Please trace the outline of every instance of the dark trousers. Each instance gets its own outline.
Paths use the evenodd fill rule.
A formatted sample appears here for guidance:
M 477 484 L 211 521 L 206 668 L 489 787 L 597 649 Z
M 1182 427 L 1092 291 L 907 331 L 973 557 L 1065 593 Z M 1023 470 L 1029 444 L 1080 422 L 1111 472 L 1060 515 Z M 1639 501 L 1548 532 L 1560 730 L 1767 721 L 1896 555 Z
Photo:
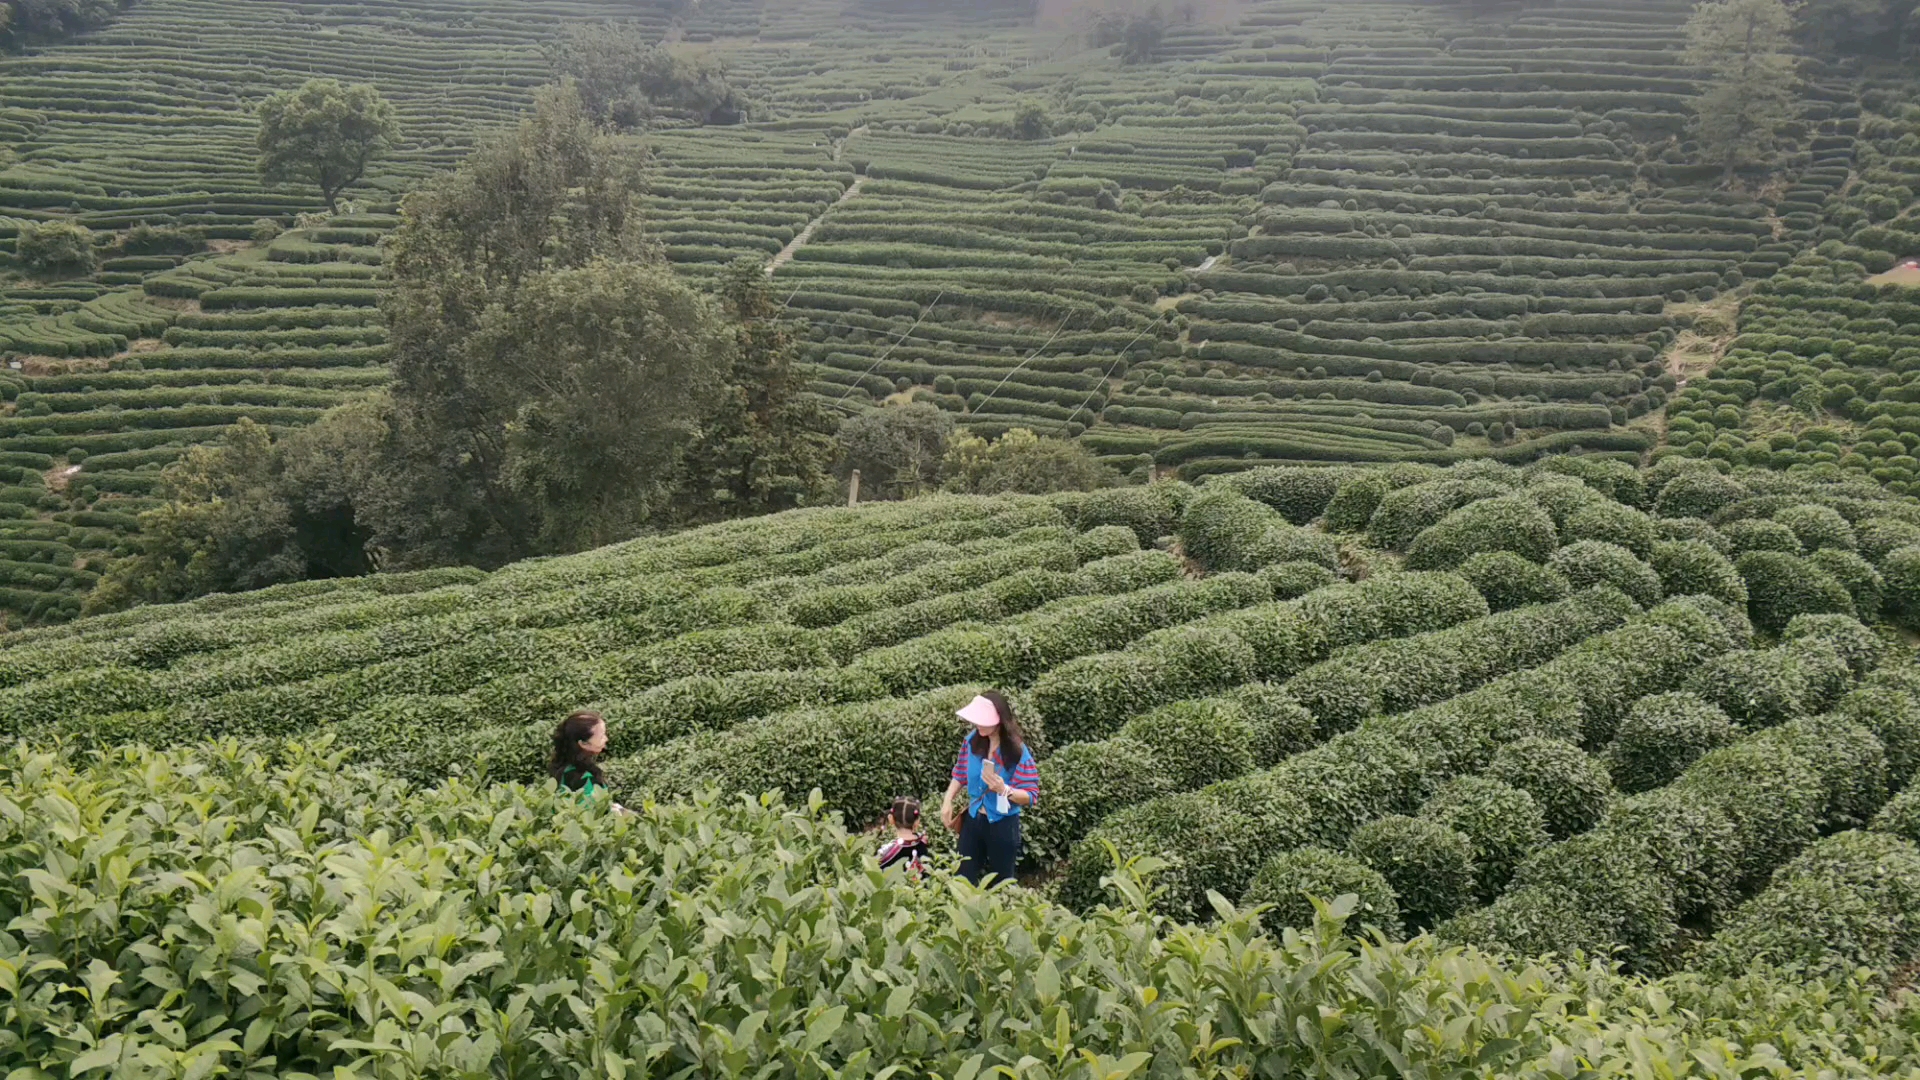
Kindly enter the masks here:
M 961 859 L 959 874 L 977 886 L 988 872 L 1001 881 L 1013 881 L 1021 850 L 1021 829 L 1019 816 L 1009 816 L 996 822 L 990 820 L 983 814 L 965 816 L 957 843 L 957 849 Z

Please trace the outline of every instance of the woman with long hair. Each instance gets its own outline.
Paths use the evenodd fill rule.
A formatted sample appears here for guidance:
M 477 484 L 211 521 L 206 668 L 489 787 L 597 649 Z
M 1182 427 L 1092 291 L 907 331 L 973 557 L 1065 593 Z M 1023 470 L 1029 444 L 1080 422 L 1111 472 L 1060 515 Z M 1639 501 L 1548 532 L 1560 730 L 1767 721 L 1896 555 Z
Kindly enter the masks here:
M 601 714 L 590 710 L 579 710 L 570 714 L 558 724 L 553 734 L 552 750 L 548 768 L 550 775 L 563 788 L 580 793 L 583 799 L 607 789 L 605 774 L 598 760 L 607 747 L 608 741 L 605 721 Z
M 1020 813 L 1034 805 L 1039 795 L 1037 768 L 1010 703 L 997 691 L 985 691 L 956 713 L 973 727 L 971 734 L 964 739 L 950 775 L 950 783 L 942 804 L 942 819 L 949 828 L 957 832 L 961 875 L 977 885 L 989 874 L 999 881 L 1013 880 L 1021 851 Z

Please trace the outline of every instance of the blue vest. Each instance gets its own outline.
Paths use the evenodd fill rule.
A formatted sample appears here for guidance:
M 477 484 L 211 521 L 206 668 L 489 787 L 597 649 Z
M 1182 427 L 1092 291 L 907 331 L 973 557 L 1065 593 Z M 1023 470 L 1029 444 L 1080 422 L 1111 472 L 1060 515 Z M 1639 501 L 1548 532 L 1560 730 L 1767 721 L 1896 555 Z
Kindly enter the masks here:
M 961 752 L 967 763 L 967 780 L 968 814 L 984 814 L 988 821 L 995 822 L 1020 815 L 1023 808 L 1009 797 L 1006 804 L 1008 808 L 1005 812 L 999 810 L 1000 797 L 985 785 L 983 767 L 986 760 L 971 751 L 971 737 L 963 741 Z M 1002 780 L 1012 789 L 1012 773 L 996 762 L 996 767 L 1000 769 Z M 1030 748 L 1023 747 L 1022 757 L 1015 769 L 1032 761 Z

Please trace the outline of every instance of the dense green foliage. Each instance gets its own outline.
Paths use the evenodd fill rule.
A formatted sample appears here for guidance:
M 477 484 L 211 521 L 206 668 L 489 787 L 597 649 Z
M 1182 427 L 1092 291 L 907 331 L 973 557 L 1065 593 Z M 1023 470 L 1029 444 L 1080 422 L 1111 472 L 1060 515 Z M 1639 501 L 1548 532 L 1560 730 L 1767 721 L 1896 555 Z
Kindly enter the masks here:
M 690 55 L 656 43 L 648 28 L 631 22 L 570 26 L 550 51 L 556 76 L 573 83 L 589 113 L 599 121 L 620 128 L 640 128 L 657 118 L 690 120 L 697 123 L 734 123 L 743 119 L 750 106 L 727 81 L 722 66 L 709 54 Z
M 1782 0 L 1712 0 L 1699 6 L 1688 23 L 1688 59 L 1709 73 L 1710 81 L 1695 105 L 1694 132 L 1706 159 L 1723 164 L 1724 174 L 1730 180 L 1738 166 L 1771 163 L 1780 130 L 1794 117 L 1794 59 L 1787 50 L 1794 19 Z
M 1191 487 L 1177 482 L 1036 497 L 953 495 L 734 522 L 481 575 L 440 573 L 301 583 L 179 608 L 140 610 L 8 637 L 0 731 L 67 733 L 90 741 L 190 742 L 332 730 L 364 760 L 425 783 L 484 764 L 494 775 L 534 779 L 551 717 L 584 704 L 610 717 L 615 786 L 660 797 L 812 789 L 855 824 L 872 821 L 896 794 L 936 795 L 958 739 L 950 712 L 983 685 L 1012 692 L 1039 755 L 1044 795 L 1029 821 L 1028 861 L 1084 911 L 1103 900 L 1109 848 L 1165 862 L 1161 911 L 1203 919 L 1209 890 L 1239 899 L 1264 866 L 1297 848 L 1325 852 L 1272 872 L 1264 897 L 1310 910 L 1289 883 L 1360 861 L 1396 895 L 1390 925 L 1530 950 L 1623 947 L 1645 969 L 1688 967 L 1683 926 L 1709 932 L 1807 843 L 1833 830 L 1864 827 L 1920 763 L 1920 706 L 1904 650 L 1845 613 L 1796 613 L 1772 637 L 1763 629 L 1780 612 L 1757 578 L 1746 604 L 1668 587 L 1720 578 L 1650 570 L 1629 544 L 1692 550 L 1700 567 L 1732 546 L 1705 518 L 1670 516 L 1681 508 L 1774 523 L 1798 543 L 1893 533 L 1886 523 L 1920 520 L 1913 503 L 1849 485 L 1749 476 L 1770 495 L 1707 509 L 1669 495 L 1688 476 L 1721 475 L 1661 466 L 1644 472 L 1593 469 L 1589 481 L 1552 463 L 1396 471 L 1361 533 L 1327 532 L 1349 480 L 1310 469 L 1253 471 Z M 1545 554 L 1554 571 L 1511 551 L 1481 552 L 1475 574 L 1410 569 L 1406 552 L 1483 541 L 1457 525 L 1475 505 L 1501 524 L 1531 509 L 1564 545 Z M 1608 852 L 1635 852 L 1606 892 L 1572 885 Z M 1558 584 L 1542 597 L 1515 590 L 1515 566 L 1533 567 Z M 1569 582 L 1586 567 L 1633 564 L 1649 575 Z M 1905 548 L 1863 545 L 1882 568 Z M 1168 534 L 1187 557 L 1146 548 Z
M 1271 953 L 1438 958 L 1436 942 L 1617 959 L 1641 974 L 1677 974 L 1658 991 L 1699 1007 L 1692 1020 L 1738 1041 L 1802 999 L 1752 1005 L 1775 963 L 1854 983 L 1813 982 L 1794 992 L 1847 1013 L 1825 1037 L 1779 1051 L 1807 1063 L 1906 1051 L 1867 1002 L 1919 952 L 1908 785 L 1920 761 L 1920 674 L 1907 648 L 1842 613 L 1799 613 L 1774 637 L 1755 628 L 1767 603 L 1658 591 L 1643 604 L 1608 582 L 1496 609 L 1463 574 L 1405 566 L 1434 531 L 1453 544 L 1461 510 L 1492 503 L 1496 523 L 1531 505 L 1565 538 L 1569 521 L 1630 520 L 1716 554 L 1714 526 L 1658 510 L 1673 468 L 1572 479 L 1562 463 L 1518 469 L 1478 463 L 1417 473 L 1402 469 L 1360 533 L 1328 533 L 1310 508 L 1333 508 L 1349 481 L 1269 470 L 1192 487 L 1176 482 L 1039 496 L 925 498 L 735 521 L 491 572 L 437 571 L 298 583 L 11 634 L 0 645 L 0 734 L 92 747 L 331 735 L 354 762 L 390 775 L 248 762 L 197 770 L 117 753 L 60 789 L 94 801 L 78 817 L 135 845 L 183 817 L 115 817 L 113 797 L 160 806 L 184 785 L 233 785 L 195 798 L 251 823 L 192 832 L 220 845 L 329 845 L 313 866 L 356 866 L 360 845 L 433 863 L 434 922 L 504 955 L 426 998 L 461 1015 L 534 978 L 596 996 L 541 928 L 578 917 L 609 936 L 605 964 L 682 955 L 641 934 L 694 923 L 648 915 L 644 904 L 738 903 L 755 888 L 832 905 L 843 932 L 925 943 L 992 908 L 1043 922 L 968 924 L 1030 965 L 1067 963 L 1084 928 L 1126 928 L 1127 962 L 1156 973 L 1204 940 L 1267 980 L 1294 969 Z M 989 901 L 935 887 L 896 897 L 822 821 L 802 821 L 765 810 L 717 811 L 702 794 L 816 793 L 822 813 L 863 826 L 903 792 L 936 799 L 961 738 L 952 710 L 989 684 L 1009 691 L 1040 761 L 1042 797 L 1027 821 L 1035 893 Z M 399 1033 L 362 1019 L 328 1019 L 353 1040 L 306 1031 L 307 1000 L 248 982 L 249 1005 L 207 992 L 166 1001 L 206 1025 L 196 1053 L 268 1054 L 297 1071 Z M 555 808 L 499 781 L 539 780 L 553 717 L 585 704 L 609 717 L 611 783 L 637 819 Z M 138 964 L 191 963 L 198 938 L 119 900 L 113 930 L 78 935 L 26 904 L 0 946 L 62 953 L 49 934 L 96 951 L 32 979 L 84 978 L 94 956 L 162 935 Z M 1920 519 L 1908 500 L 1770 476 L 1764 512 L 1795 537 L 1885 533 L 1873 522 Z M 859 1027 L 856 990 L 836 981 L 833 1023 L 802 1009 L 792 1026 L 817 1025 L 809 1053 L 855 1053 L 859 1040 L 935 1069 L 985 1036 Z M 143 1029 L 81 1021 L 82 996 L 48 991 L 27 1052 L 46 1062 L 146 1045 Z M 1153 1037 L 1101 1021 L 1085 1046 L 1174 1066 L 1200 1044 L 1186 1028 Z M 752 1003 L 725 998 L 731 1044 L 655 1032 L 646 1054 L 802 1053 L 736 1035 Z M 627 1043 L 593 1043 L 561 1002 L 541 1022 L 570 1032 L 526 1055 L 640 1054 Z M 374 970 L 409 987 L 403 940 L 427 913 L 384 919 Z M 1313 902 L 1343 896 L 1349 937 L 1431 935 L 1406 948 L 1341 944 Z M 772 954 L 774 938 L 740 937 L 745 955 L 689 928 L 690 964 Z M 266 905 L 303 927 L 344 892 L 301 888 Z M 427 1052 L 493 1061 L 495 1028 L 472 1024 Z M 1645 985 L 1580 967 L 1539 977 L 1586 980 L 1606 1002 Z M 1260 1056 L 1303 1035 L 1290 1026 L 1217 1052 Z M 1268 571 L 1306 565 L 1336 579 L 1297 593 Z M 1335 566 L 1267 559 L 1274 547 L 1338 550 Z M 706 827 L 697 858 L 663 853 L 696 816 Z M 296 786 L 318 785 L 319 817 L 297 822 Z M 15 831 L 53 828 L 61 814 L 0 815 Z M 493 852 L 506 819 L 535 860 Z M 932 1017 L 964 1009 L 915 975 Z M 509 896 L 539 918 L 495 933 Z M 1546 555 L 1604 547 L 1639 565 L 1627 546 L 1581 538 Z M 1142 547 L 1165 531 L 1206 560 Z M 1217 925 L 1155 930 L 1145 910 Z M 15 784 L 41 785 L 49 767 L 20 759 Z M 192 908 L 159 889 L 142 893 L 188 922 Z M 929 944 L 887 962 L 946 964 Z M 131 870 L 171 880 L 174 853 Z M 161 978 L 113 984 L 124 997 L 171 984 Z M 1258 1008 L 1304 1008 L 1297 986 Z M 247 888 L 291 891 L 293 880 L 261 875 Z M 44 850 L 23 839 L 5 849 L 38 864 Z M 654 1014 L 622 1008 L 612 1033 Z M 108 865 L 61 856 L 62 874 Z M 1533 1039 L 1547 1013 L 1502 1037 Z M 1149 892 L 1114 859 L 1153 873 Z
M 13 1075 L 138 1080 L 195 1073 L 313 1077 L 740 1075 L 986 1075 L 989 1069 L 1064 1080 L 1134 1076 L 1497 1071 L 1501 1075 L 1556 1075 L 1573 1047 L 1589 1069 L 1630 1072 L 1650 1054 L 1685 1065 L 1672 1075 L 1714 1077 L 1736 1062 L 1766 1059 L 1769 1075 L 1864 1075 L 1909 1057 L 1911 1039 L 1858 982 L 1627 980 L 1596 966 L 1515 965 L 1473 952 L 1358 942 L 1331 919 L 1302 934 L 1268 935 L 1242 913 L 1201 930 L 1147 916 L 1138 877 L 1120 878 L 1133 904 L 1078 917 L 1027 891 L 918 888 L 878 872 L 867 851 L 814 809 L 748 800 L 649 805 L 623 816 L 515 786 L 420 788 L 349 767 L 311 746 L 250 753 L 228 745 L 187 753 L 118 752 L 79 762 L 14 749 L 0 759 L 0 804 L 40 811 L 1 817 L 0 904 L 11 918 L 0 944 L 9 1022 L 0 1062 Z M 1359 918 L 1347 902 L 1324 914 Z
M 1920 427 L 1911 432 L 1916 317 L 1898 261 L 1919 250 L 1920 115 L 1874 58 L 1902 55 L 1908 14 L 1880 0 L 1539 5 L 1255 3 L 1219 13 L 1104 2 L 1066 29 L 1031 4 L 574 2 L 508 11 L 445 0 L 285 5 L 189 0 L 51 7 L 17 0 L 0 36 L 80 39 L 0 63 L 0 626 L 211 592 L 230 593 L 0 636 L 0 733 L 28 744 L 0 763 L 1 1070 L 10 1075 L 908 1075 L 1847 1075 L 1911 1070 L 1905 982 L 1920 953 L 1920 666 Z M 1041 764 L 1019 892 L 895 888 L 843 836 L 904 793 L 937 799 L 960 738 L 952 709 L 989 685 L 1009 692 Z M 553 718 L 583 705 L 608 715 L 620 817 L 501 781 L 538 781 Z M 870 507 L 826 508 L 855 469 Z M 323 732 L 341 760 L 284 743 Z M 302 580 L 453 563 L 492 567 Z
M 54 41 L 106 25 L 123 9 L 131 6 L 136 0 L 4 0 L 0 5 L 0 48 L 14 48 Z

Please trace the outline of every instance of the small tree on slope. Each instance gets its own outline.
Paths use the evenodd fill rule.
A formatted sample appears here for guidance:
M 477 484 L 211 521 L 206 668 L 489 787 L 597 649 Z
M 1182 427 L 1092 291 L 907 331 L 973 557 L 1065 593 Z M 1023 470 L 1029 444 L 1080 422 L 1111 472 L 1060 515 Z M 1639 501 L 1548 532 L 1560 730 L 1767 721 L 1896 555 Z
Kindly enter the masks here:
M 1779 130 L 1794 116 L 1794 59 L 1788 52 L 1792 18 L 1782 0 L 1712 0 L 1697 7 L 1688 24 L 1688 62 L 1708 73 L 1708 85 L 1696 100 L 1693 130 L 1706 160 L 1723 164 L 1723 182 L 1730 181 L 1736 167 L 1770 162 Z
M 333 79 L 313 79 L 296 90 L 276 93 L 259 106 L 258 169 L 267 183 L 306 181 L 317 185 L 330 210 L 335 209 L 341 192 L 361 179 L 371 161 L 391 147 L 398 137 L 398 126 L 392 106 L 369 84 L 345 86 Z

